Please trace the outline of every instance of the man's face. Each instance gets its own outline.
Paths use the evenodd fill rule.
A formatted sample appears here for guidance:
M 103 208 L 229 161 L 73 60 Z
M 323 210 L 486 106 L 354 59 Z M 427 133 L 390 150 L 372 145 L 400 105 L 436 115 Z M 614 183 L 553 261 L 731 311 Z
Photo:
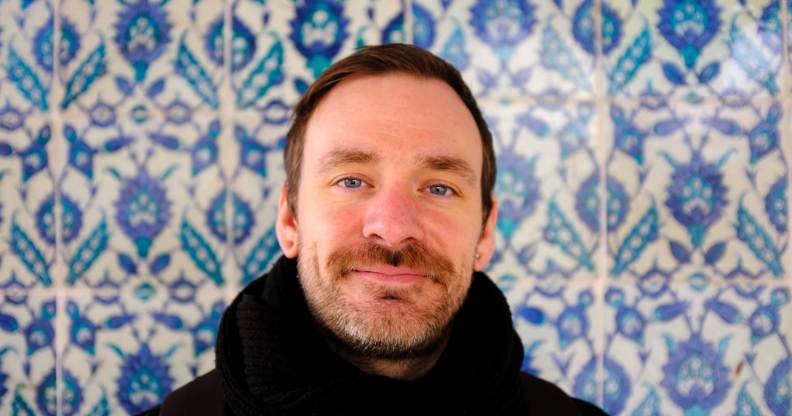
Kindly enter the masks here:
M 310 119 L 306 132 L 296 215 L 290 214 L 284 194 L 279 208 L 278 235 L 286 256 L 298 258 L 299 278 L 310 307 L 317 320 L 353 351 L 371 357 L 398 358 L 429 352 L 441 342 L 451 320 L 466 296 L 474 269 L 481 269 L 492 254 L 495 208 L 482 228 L 483 212 L 481 197 L 482 144 L 474 119 L 452 88 L 443 82 L 399 74 L 356 77 L 342 82 L 323 98 Z

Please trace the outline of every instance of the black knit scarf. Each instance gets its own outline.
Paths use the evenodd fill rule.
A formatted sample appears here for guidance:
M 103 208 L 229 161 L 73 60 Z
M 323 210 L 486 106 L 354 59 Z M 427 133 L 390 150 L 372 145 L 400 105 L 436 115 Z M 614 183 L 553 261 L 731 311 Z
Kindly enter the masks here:
M 454 321 L 448 344 L 437 364 L 427 375 L 416 381 L 401 381 L 364 373 L 332 352 L 313 321 L 297 278 L 296 261 L 282 257 L 268 274 L 254 281 L 237 296 L 222 318 L 216 348 L 216 366 L 220 375 L 227 410 L 238 416 L 348 414 L 521 414 L 524 408 L 520 380 L 520 370 L 523 354 L 521 342 L 513 328 L 508 306 L 502 294 L 484 273 L 475 273 L 469 293 Z

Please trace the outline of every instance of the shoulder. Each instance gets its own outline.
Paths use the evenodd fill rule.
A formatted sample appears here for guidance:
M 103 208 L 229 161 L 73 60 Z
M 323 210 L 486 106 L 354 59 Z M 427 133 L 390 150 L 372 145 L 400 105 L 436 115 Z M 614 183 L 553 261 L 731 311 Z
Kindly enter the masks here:
M 530 410 L 530 414 L 556 414 L 590 416 L 594 416 L 607 415 L 597 407 L 585 401 L 568 396 L 565 392 L 555 385 L 543 379 L 530 375 L 526 373 L 522 373 L 523 394 Z
M 223 416 L 223 399 L 222 388 L 218 374 L 216 370 L 213 370 L 208 373 L 199 377 L 169 394 L 161 406 L 159 412 L 159 416 L 166 416 L 192 414 L 211 415 Z

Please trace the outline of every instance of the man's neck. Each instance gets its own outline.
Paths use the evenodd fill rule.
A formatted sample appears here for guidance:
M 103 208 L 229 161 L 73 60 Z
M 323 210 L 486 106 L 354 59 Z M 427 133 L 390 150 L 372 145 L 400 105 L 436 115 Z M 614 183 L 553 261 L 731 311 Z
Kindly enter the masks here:
M 331 349 L 343 359 L 356 367 L 365 373 L 377 375 L 399 380 L 415 380 L 420 378 L 427 374 L 436 364 L 446 347 L 448 340 L 448 336 L 446 336 L 438 343 L 437 347 L 426 353 L 421 355 L 402 358 L 381 358 L 362 355 L 354 352 L 344 346 L 339 345 L 337 340 L 328 339 L 328 343 Z

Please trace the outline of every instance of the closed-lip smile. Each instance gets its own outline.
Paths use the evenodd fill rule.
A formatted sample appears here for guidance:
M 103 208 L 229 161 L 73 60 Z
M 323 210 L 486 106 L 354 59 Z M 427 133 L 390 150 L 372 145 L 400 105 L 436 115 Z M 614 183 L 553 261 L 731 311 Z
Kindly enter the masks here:
M 383 265 L 377 265 L 375 266 L 364 266 L 353 269 L 353 272 L 369 279 L 384 283 L 397 284 L 408 284 L 418 282 L 426 277 L 423 273 L 407 267 Z

